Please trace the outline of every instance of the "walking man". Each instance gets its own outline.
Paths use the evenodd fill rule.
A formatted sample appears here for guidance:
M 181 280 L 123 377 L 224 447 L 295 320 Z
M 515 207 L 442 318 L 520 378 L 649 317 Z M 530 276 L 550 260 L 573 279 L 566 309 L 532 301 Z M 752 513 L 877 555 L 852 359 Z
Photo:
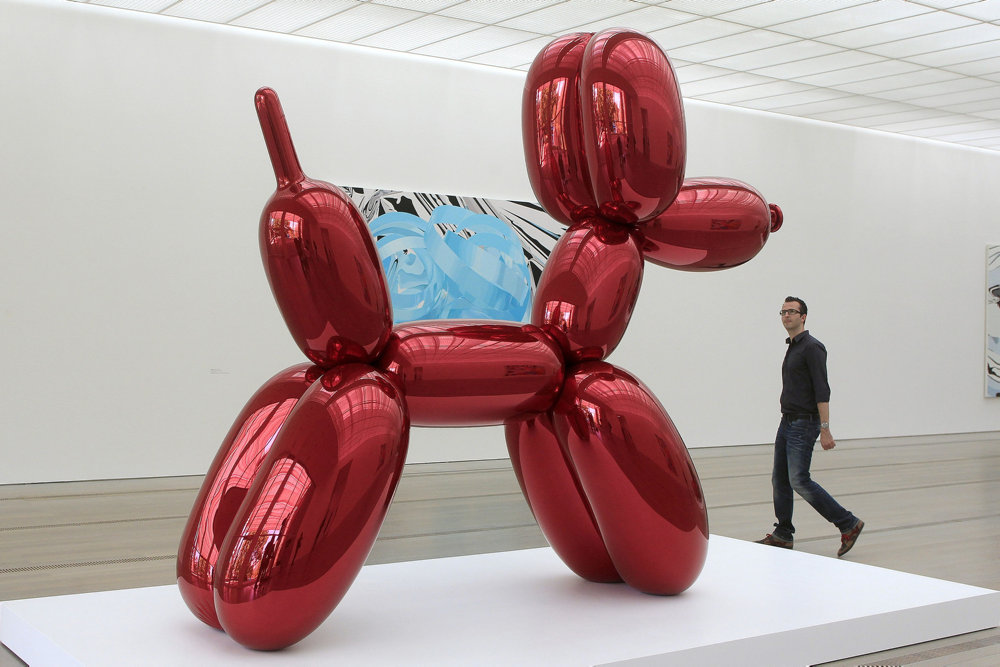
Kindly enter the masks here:
M 818 436 L 823 450 L 833 449 L 836 445 L 830 430 L 829 419 L 830 390 L 826 366 L 827 352 L 825 346 L 805 329 L 807 306 L 801 298 L 788 296 L 780 311 L 782 324 L 788 334 L 788 347 L 782 366 L 781 420 L 775 439 L 772 479 L 774 509 L 777 520 L 774 531 L 763 538 L 758 543 L 789 549 L 793 548 L 794 528 L 792 522 L 794 491 L 841 531 L 841 545 L 838 551 L 838 557 L 847 553 L 854 545 L 864 526 L 864 522 L 845 509 L 810 477 L 810 465 L 814 447 Z

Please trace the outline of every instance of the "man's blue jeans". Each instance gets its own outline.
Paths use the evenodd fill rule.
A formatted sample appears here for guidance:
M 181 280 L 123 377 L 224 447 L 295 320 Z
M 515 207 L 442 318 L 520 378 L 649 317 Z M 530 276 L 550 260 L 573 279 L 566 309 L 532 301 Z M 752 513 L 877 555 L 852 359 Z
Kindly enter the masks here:
M 820 431 L 818 420 L 806 418 L 792 419 L 783 416 L 775 440 L 772 480 L 774 509 L 777 520 L 773 534 L 778 539 L 792 541 L 795 530 L 792 523 L 794 492 L 799 494 L 822 516 L 837 527 L 841 533 L 848 531 L 856 525 L 857 519 L 852 513 L 845 509 L 818 484 L 811 479 L 810 468 L 813 450 Z

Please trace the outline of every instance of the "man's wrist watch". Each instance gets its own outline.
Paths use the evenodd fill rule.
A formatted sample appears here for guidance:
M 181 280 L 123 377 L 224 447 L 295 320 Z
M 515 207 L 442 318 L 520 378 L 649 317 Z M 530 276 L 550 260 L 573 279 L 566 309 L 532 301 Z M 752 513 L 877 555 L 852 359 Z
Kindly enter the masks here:
M 829 428 L 829 422 L 821 422 L 820 425 L 821 430 L 828 430 Z

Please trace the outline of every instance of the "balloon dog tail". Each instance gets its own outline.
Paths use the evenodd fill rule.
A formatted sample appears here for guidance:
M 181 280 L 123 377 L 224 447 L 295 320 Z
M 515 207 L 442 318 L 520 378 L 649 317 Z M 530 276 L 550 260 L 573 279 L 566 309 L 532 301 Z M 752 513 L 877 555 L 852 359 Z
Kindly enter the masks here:
M 255 106 L 279 188 L 286 187 L 291 184 L 305 179 L 305 175 L 300 165 L 277 93 L 271 88 L 263 87 L 255 94 Z

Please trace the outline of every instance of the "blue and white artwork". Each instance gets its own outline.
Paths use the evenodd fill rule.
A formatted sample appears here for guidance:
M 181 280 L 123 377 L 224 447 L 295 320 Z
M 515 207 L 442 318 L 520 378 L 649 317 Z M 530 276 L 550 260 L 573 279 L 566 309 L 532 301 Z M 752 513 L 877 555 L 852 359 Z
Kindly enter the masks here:
M 545 262 L 564 228 L 547 215 L 537 204 L 480 198 L 346 187 L 346 191 L 368 222 L 385 272 L 396 323 L 433 319 L 487 319 L 524 322 L 530 319 L 532 296 Z
M 985 396 L 990 397 L 1000 397 L 1000 245 L 989 245 L 987 249 L 986 314 L 986 377 Z

